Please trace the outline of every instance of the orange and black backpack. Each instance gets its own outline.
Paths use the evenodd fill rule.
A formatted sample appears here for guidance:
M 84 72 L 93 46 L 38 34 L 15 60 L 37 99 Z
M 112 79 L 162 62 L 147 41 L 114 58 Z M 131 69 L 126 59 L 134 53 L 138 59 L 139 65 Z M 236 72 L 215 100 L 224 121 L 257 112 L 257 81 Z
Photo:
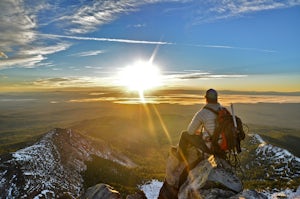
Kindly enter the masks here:
M 214 132 L 211 136 L 212 144 L 212 153 L 215 155 L 223 155 L 227 153 L 236 154 L 241 152 L 241 148 L 240 143 L 245 137 L 245 133 L 243 129 L 243 124 L 240 118 L 236 116 L 233 117 L 231 113 L 224 107 L 219 108 L 217 111 L 209 107 L 205 106 L 204 108 L 209 110 L 216 114 L 217 115 L 216 120 L 216 127 Z M 235 119 L 236 121 L 234 121 L 234 117 Z M 236 126 L 235 127 L 235 123 L 236 122 Z

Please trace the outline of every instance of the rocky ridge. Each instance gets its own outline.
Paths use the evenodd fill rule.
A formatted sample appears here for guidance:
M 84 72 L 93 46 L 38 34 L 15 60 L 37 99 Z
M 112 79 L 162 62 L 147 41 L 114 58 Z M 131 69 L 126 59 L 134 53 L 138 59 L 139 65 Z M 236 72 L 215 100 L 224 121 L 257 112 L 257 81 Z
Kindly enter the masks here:
M 91 140 L 83 136 L 79 133 L 70 129 L 60 129 L 56 128 L 45 134 L 46 135 L 33 145 L 17 151 L 14 153 L 1 157 L 0 162 L 0 198 L 56 198 L 66 196 L 76 198 L 83 194 L 83 179 L 80 173 L 86 170 L 85 161 L 91 160 L 91 155 L 95 155 L 107 159 L 114 161 L 122 165 L 130 167 L 136 166 L 130 159 L 114 151 L 106 144 L 97 140 L 97 144 Z
M 279 147 L 267 143 L 257 134 L 250 134 L 251 139 L 250 142 L 254 144 L 259 144 L 255 151 L 255 159 L 247 164 L 244 168 L 258 167 L 262 168 L 266 171 L 262 177 L 264 179 L 275 180 L 282 179 L 288 181 L 295 179 L 300 177 L 300 159 L 292 154 L 288 151 Z
M 116 198 L 120 198 L 120 194 L 109 185 L 101 184 L 96 185 L 87 190 L 83 190 L 83 181 L 81 173 L 86 170 L 86 166 L 84 162 L 91 160 L 93 155 L 107 159 L 128 167 L 135 167 L 136 165 L 128 158 L 121 154 L 114 151 L 105 143 L 98 140 L 96 143 L 77 132 L 70 129 L 60 129 L 56 128 L 45 134 L 46 135 L 33 145 L 7 155 L 0 157 L 0 198 L 57 198 L 62 197 L 75 198 L 79 198 L 84 195 L 84 198 L 100 198 L 110 198 L 110 194 Z M 229 165 L 224 160 L 210 157 L 198 162 L 195 166 L 187 175 L 186 180 L 179 183 L 180 177 L 185 167 L 170 150 L 167 160 L 166 171 L 166 182 L 159 188 L 161 192 L 167 186 L 169 191 L 175 191 L 177 197 L 181 199 L 187 199 L 201 196 L 203 198 L 225 198 L 236 199 L 242 197 L 247 199 L 266 198 L 265 194 L 258 193 L 254 190 L 244 190 L 241 182 L 234 173 L 232 173 Z M 287 151 L 278 147 L 265 143 L 259 135 L 254 134 L 249 136 L 249 143 L 256 147 L 243 148 L 244 152 L 253 153 L 254 157 L 245 167 L 245 169 L 261 167 L 266 171 L 262 179 L 280 179 L 291 180 L 299 178 L 300 164 L 300 160 Z M 127 196 L 127 199 L 145 199 L 146 195 L 141 192 Z M 198 151 L 191 149 L 189 153 L 191 154 L 190 162 L 194 162 L 197 158 Z M 298 190 L 295 197 L 300 196 Z M 166 198 L 171 199 L 174 195 Z M 272 172 L 276 175 L 274 178 Z M 159 197 L 163 198 L 161 194 Z

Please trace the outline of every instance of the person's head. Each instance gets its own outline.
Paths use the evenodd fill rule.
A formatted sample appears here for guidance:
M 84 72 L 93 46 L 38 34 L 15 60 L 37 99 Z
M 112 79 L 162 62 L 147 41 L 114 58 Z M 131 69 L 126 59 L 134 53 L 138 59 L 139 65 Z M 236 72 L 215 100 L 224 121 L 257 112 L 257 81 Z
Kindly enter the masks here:
M 217 103 L 218 101 L 218 94 L 216 90 L 212 89 L 208 89 L 206 92 L 205 96 L 207 103 Z

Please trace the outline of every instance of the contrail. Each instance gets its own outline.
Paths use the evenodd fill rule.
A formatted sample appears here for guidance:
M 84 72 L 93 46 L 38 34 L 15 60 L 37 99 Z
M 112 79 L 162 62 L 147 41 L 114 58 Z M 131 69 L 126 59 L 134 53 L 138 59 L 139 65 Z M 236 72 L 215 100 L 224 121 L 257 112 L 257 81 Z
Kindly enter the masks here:
M 251 51 L 255 51 L 269 53 L 275 53 L 278 51 L 274 50 L 265 49 L 255 48 L 240 47 L 234 46 L 217 45 L 209 45 L 193 44 L 183 44 L 181 45 L 190 46 L 204 48 L 211 48 L 228 49 L 238 50 Z
M 62 38 L 78 40 L 84 40 L 97 41 L 101 41 L 116 42 L 123 43 L 140 44 L 144 44 L 161 45 L 168 45 L 173 44 L 173 43 L 157 41 L 151 41 L 137 40 L 123 39 L 105 38 L 87 37 L 69 36 L 62 35 L 48 34 L 40 34 L 38 35 L 44 36 L 50 38 Z
M 241 47 L 234 46 L 216 45 L 193 44 L 176 43 L 160 41 L 156 41 L 136 40 L 126 39 L 106 38 L 89 37 L 69 36 L 65 35 L 47 34 L 37 34 L 48 38 L 61 38 L 77 40 L 101 41 L 112 42 L 124 43 L 135 44 L 143 44 L 158 45 L 154 51 L 154 52 L 151 58 L 150 57 L 150 62 L 152 61 L 159 47 L 159 45 L 170 45 L 187 46 L 203 48 L 212 48 L 227 49 L 236 50 L 251 51 L 255 51 L 267 53 L 275 53 L 278 51 L 266 49 L 253 48 Z

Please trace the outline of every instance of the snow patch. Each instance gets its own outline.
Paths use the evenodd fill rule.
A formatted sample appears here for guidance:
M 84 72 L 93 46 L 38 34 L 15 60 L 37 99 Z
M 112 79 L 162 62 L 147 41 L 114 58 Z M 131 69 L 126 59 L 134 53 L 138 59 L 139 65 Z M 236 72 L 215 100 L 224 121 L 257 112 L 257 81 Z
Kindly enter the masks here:
M 159 195 L 159 192 L 163 184 L 163 182 L 161 182 L 155 179 L 151 180 L 152 181 L 145 183 L 147 184 L 140 185 L 139 187 L 145 194 L 147 198 L 148 199 L 157 199 Z
M 268 199 L 277 199 L 281 198 L 292 199 L 300 199 L 300 185 L 295 192 L 293 190 L 289 189 L 283 190 L 283 191 L 271 193 L 267 191 L 262 192 L 262 194 L 266 195 Z

